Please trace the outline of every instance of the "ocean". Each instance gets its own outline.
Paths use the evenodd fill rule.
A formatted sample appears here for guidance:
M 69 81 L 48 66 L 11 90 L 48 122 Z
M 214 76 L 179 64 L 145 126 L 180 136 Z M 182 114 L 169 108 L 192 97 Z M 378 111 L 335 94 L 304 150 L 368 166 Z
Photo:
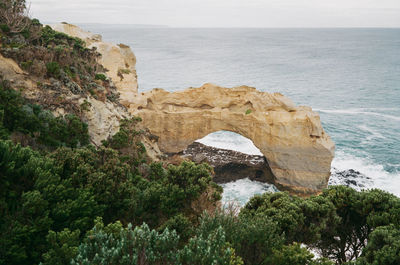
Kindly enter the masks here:
M 279 92 L 290 98 L 298 105 L 308 105 L 320 114 L 323 127 L 336 143 L 336 154 L 332 164 L 332 174 L 330 185 L 345 183 L 342 172 L 355 172 L 346 183 L 352 185 L 358 189 L 379 188 L 400 196 L 400 29 L 237 29 L 141 28 L 125 25 L 92 25 L 80 25 L 90 31 L 102 34 L 105 41 L 128 44 L 136 54 L 139 91 L 146 91 L 156 88 L 163 88 L 170 91 L 176 91 L 191 87 L 197 87 L 208 82 L 228 87 L 243 85 L 253 86 L 262 91 L 271 92 Z M 224 184 L 224 201 L 237 200 L 243 205 L 254 194 L 275 190 L 273 186 L 244 179 L 237 182 Z M 216 132 L 200 140 L 205 144 L 259 155 L 259 151 L 250 140 L 230 132 Z

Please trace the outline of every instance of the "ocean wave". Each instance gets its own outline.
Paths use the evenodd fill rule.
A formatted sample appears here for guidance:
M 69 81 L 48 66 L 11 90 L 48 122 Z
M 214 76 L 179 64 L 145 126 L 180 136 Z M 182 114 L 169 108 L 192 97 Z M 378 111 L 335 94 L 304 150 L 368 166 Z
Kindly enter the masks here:
M 243 178 L 245 179 L 240 179 L 236 181 L 223 184 L 221 184 L 224 190 L 222 197 L 222 203 L 224 204 L 231 203 L 235 203 L 240 205 L 238 206 L 244 206 L 248 201 L 252 197 L 257 194 L 262 194 L 266 192 L 276 192 L 279 190 L 272 184 L 264 183 L 256 181 L 253 181 L 248 178 Z
M 367 157 L 359 157 L 346 153 L 342 151 L 337 151 L 334 159 L 332 162 L 332 174 L 330 182 L 331 185 L 343 184 L 341 180 L 337 178 L 336 172 L 345 171 L 351 169 L 357 171 L 366 177 L 365 179 L 364 177 L 357 179 L 353 179 L 357 182 L 361 183 L 363 187 L 367 189 L 378 188 L 392 193 L 400 197 L 400 172 L 394 172 L 392 173 L 385 170 L 383 165 L 379 165 L 372 161 Z
M 354 115 L 358 114 L 376 116 L 381 117 L 398 121 L 400 121 L 400 117 L 395 116 L 387 114 L 383 114 L 383 113 L 368 111 L 373 109 L 337 109 L 333 110 L 325 109 L 313 109 L 316 111 L 324 113 L 339 114 L 345 114 Z M 388 110 L 393 108 L 391 108 L 385 109 L 383 108 L 376 108 L 376 110 Z
M 377 129 L 371 128 L 372 127 L 365 125 L 367 124 L 364 124 L 357 126 L 359 129 L 367 133 L 367 134 L 363 140 L 361 142 L 362 145 L 370 145 L 371 141 L 377 139 L 384 139 L 388 138 L 386 137 L 380 133 Z

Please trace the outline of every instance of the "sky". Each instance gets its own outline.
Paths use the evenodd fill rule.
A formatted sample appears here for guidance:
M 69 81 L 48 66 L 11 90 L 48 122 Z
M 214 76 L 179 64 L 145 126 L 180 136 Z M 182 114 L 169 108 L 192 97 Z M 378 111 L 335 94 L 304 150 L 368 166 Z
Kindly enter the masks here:
M 115 24 L 136 24 L 163 25 L 173 27 L 314 27 L 400 27 L 400 0 L 106 0 L 31 0 L 31 16 L 44 22 L 92 23 Z

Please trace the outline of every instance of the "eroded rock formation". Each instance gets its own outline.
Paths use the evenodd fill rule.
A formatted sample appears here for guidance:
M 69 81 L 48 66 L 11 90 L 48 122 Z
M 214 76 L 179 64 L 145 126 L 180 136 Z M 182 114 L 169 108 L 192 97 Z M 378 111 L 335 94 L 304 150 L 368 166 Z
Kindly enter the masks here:
M 154 135 L 158 137 L 158 145 L 161 151 L 168 153 L 178 153 L 196 140 L 216 131 L 225 130 L 237 133 L 252 140 L 255 145 L 265 156 L 275 178 L 274 183 L 279 188 L 291 191 L 298 194 L 309 194 L 316 193 L 326 187 L 330 174 L 331 162 L 334 155 L 334 143 L 324 131 L 318 114 L 312 111 L 311 107 L 297 106 L 289 99 L 278 93 L 272 94 L 258 91 L 254 88 L 244 86 L 232 88 L 225 88 L 210 84 L 206 84 L 200 87 L 172 93 L 161 89 L 155 89 L 146 93 L 141 93 L 128 108 L 132 114 L 142 117 L 144 126 Z
M 106 74 L 113 82 L 120 94 L 120 102 L 123 104 L 129 104 L 137 93 L 138 87 L 136 69 L 135 67 L 136 63 L 136 58 L 129 46 L 122 44 L 115 44 L 104 42 L 103 43 L 101 35 L 91 33 L 71 24 L 63 23 L 50 25 L 53 29 L 71 36 L 80 38 L 85 41 L 87 48 L 91 48 L 95 47 L 101 55 L 99 62 L 102 65 L 108 70 Z

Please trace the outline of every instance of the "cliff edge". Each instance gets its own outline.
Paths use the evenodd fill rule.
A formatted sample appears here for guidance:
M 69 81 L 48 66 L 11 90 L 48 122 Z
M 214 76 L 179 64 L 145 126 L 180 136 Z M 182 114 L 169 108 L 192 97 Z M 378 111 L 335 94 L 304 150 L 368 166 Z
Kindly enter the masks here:
M 95 48 L 101 55 L 98 61 L 106 70 L 106 74 L 113 82 L 120 94 L 120 102 L 125 105 L 129 104 L 137 93 L 138 89 L 137 75 L 135 66 L 136 64 L 136 58 L 130 47 L 124 44 L 114 44 L 102 41 L 102 36 L 98 34 L 94 34 L 88 31 L 86 31 L 74 25 L 66 23 L 57 24 L 49 25 L 56 31 L 64 33 L 70 36 L 80 38 L 86 43 L 86 47 L 90 49 Z

